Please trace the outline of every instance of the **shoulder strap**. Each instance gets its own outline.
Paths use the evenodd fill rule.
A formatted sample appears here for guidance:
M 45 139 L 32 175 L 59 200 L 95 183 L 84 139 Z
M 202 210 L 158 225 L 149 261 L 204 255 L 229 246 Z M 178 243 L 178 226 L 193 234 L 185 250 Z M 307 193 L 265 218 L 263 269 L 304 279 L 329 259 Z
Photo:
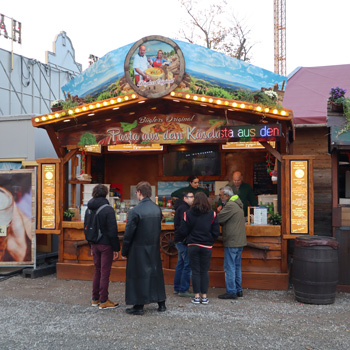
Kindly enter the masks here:
M 216 216 L 216 212 L 214 211 L 213 210 L 213 215 L 212 224 L 214 221 Z
M 96 214 L 97 216 L 98 214 L 101 210 L 107 206 L 109 206 L 109 204 L 105 204 L 103 205 L 97 209 Z

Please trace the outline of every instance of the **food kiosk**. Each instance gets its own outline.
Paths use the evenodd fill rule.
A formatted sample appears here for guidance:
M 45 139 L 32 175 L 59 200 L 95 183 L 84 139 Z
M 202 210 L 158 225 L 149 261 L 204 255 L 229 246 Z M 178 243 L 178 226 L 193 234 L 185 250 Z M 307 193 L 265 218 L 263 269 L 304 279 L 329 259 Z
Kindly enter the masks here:
M 39 160 L 38 179 L 38 214 L 37 234 L 59 234 L 59 260 L 57 264 L 57 278 L 91 280 L 93 275 L 93 263 L 83 230 L 83 213 L 94 183 L 104 183 L 110 185 L 109 201 L 116 210 L 121 244 L 128 211 L 136 204 L 134 186 L 140 181 L 148 181 L 153 187 L 153 198 L 163 209 L 164 219 L 160 241 L 165 282 L 172 285 L 177 259 L 177 252 L 173 241 L 172 204 L 170 195 L 173 190 L 187 185 L 187 177 L 194 174 L 200 178 L 200 185 L 208 189 L 213 209 L 217 203 L 219 188 L 231 180 L 233 171 L 240 170 L 244 176 L 244 181 L 252 185 L 262 204 L 269 194 L 275 199 L 275 210 L 282 214 L 282 222 L 278 225 L 247 223 L 246 229 L 248 244 L 242 255 L 243 287 L 262 289 L 288 289 L 287 242 L 293 233 L 312 234 L 312 185 L 312 160 L 288 156 L 289 146 L 294 138 L 292 111 L 261 103 L 259 95 L 276 90 L 273 95 L 281 97 L 282 93 L 277 87 L 281 88 L 286 78 L 206 48 L 158 36 L 150 36 L 111 52 L 63 87 L 68 101 L 77 101 L 75 106 L 33 118 L 33 126 L 46 129 L 58 156 L 57 160 L 49 159 Z M 210 286 L 225 287 L 223 265 L 224 250 L 220 238 L 214 245 L 210 269 Z M 307 189 L 296 200 L 291 200 L 292 185 L 300 188 L 300 181 L 291 181 L 291 167 L 297 167 Z M 120 258 L 112 266 L 111 281 L 124 281 L 126 261 Z M 71 207 L 77 214 L 73 221 L 63 220 L 63 212 Z M 306 194 L 307 202 L 301 214 L 294 208 Z M 147 59 L 142 78 L 136 62 Z M 162 55 L 160 67 L 152 64 L 161 50 Z M 246 99 L 247 91 L 256 91 L 253 100 Z M 53 189 L 56 196 L 45 195 Z

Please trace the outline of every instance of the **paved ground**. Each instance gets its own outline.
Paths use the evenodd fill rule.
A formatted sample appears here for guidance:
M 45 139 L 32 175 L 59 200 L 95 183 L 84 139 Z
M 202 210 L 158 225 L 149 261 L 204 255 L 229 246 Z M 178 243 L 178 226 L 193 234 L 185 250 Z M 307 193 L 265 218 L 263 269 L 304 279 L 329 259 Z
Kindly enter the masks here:
M 84 281 L 57 280 L 55 274 L 40 278 L 32 279 L 16 276 L 0 282 L 0 349 L 120 349 L 140 350 L 151 349 L 253 349 L 324 350 L 350 349 L 350 294 L 338 293 L 334 304 L 321 306 L 302 304 L 296 301 L 292 290 L 286 291 L 270 291 L 244 290 L 244 297 L 233 302 L 216 298 L 225 290 L 212 288 L 209 292 L 210 304 L 197 306 L 190 303 L 189 299 L 181 298 L 172 294 L 172 286 L 167 286 L 167 313 L 157 313 L 156 304 L 148 305 L 144 316 L 133 316 L 125 314 L 124 293 L 124 283 L 110 283 L 110 300 L 121 302 L 121 308 L 110 310 L 99 310 L 90 306 L 91 282 Z

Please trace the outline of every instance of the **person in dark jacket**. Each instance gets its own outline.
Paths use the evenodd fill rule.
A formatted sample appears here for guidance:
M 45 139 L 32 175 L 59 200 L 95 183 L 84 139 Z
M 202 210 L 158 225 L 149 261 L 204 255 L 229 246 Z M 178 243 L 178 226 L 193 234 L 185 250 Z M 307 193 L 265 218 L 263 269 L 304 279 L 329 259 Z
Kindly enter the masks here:
M 102 237 L 97 243 L 91 245 L 91 249 L 93 257 L 95 269 L 93 280 L 92 297 L 92 306 L 99 306 L 99 309 L 109 309 L 118 307 L 119 303 L 112 302 L 108 298 L 108 294 L 109 280 L 112 262 L 118 259 L 120 249 L 120 245 L 118 237 L 118 231 L 115 213 L 112 207 L 108 205 L 101 210 L 98 215 L 99 225 L 102 233 Z M 97 211 L 103 204 L 110 204 L 106 198 L 108 193 L 108 189 L 105 185 L 99 184 L 93 188 L 92 196 L 93 198 L 89 200 L 88 207 L 90 210 Z
M 122 256 L 127 258 L 126 275 L 126 286 L 125 297 L 127 305 L 135 305 L 131 308 L 127 308 L 126 313 L 134 315 L 144 315 L 144 304 L 158 302 L 158 312 L 166 311 L 165 301 L 166 297 L 163 273 L 160 252 L 160 240 L 162 213 L 160 208 L 150 199 L 152 191 L 151 186 L 148 182 L 141 182 L 136 185 L 137 196 L 140 201 L 140 203 L 130 211 L 125 229 L 122 250 Z
M 191 276 L 191 270 L 190 263 L 187 250 L 187 245 L 183 244 L 183 240 L 177 239 L 177 231 L 180 227 L 185 211 L 189 210 L 194 200 L 194 194 L 190 192 L 184 191 L 181 199 L 177 199 L 174 204 L 175 214 L 174 218 L 175 238 L 176 247 L 178 251 L 178 260 L 175 271 L 174 282 L 174 293 L 179 295 L 181 297 L 194 297 L 193 293 L 190 293 L 189 291 Z
M 189 186 L 182 188 L 179 189 L 171 193 L 171 197 L 174 199 L 175 198 L 180 198 L 182 197 L 182 193 L 186 191 L 186 192 L 190 192 L 194 194 L 194 195 L 199 192 L 201 192 L 205 193 L 207 197 L 209 197 L 209 193 L 208 190 L 203 188 L 199 187 L 199 179 L 197 176 L 193 175 L 189 177 L 188 177 L 187 181 L 189 182 Z
M 243 204 L 244 216 L 247 217 L 248 206 L 257 206 L 258 204 L 256 197 L 252 188 L 248 183 L 243 182 L 243 177 L 240 171 L 235 171 L 232 176 L 232 182 L 225 185 L 231 187 L 233 194 L 238 195 Z M 217 212 L 219 213 L 222 208 L 224 204 L 220 198 L 218 202 Z
M 196 296 L 192 299 L 192 303 L 197 304 L 208 304 L 209 302 L 207 294 L 209 283 L 209 270 L 213 244 L 221 232 L 216 214 L 212 209 L 209 202 L 205 194 L 200 192 L 195 195 L 193 204 L 190 210 L 184 213 L 184 219 L 181 223 L 179 234 L 180 239 L 187 237 L 188 249 L 188 254 L 190 259 L 190 263 L 192 271 L 192 278 L 193 290 Z

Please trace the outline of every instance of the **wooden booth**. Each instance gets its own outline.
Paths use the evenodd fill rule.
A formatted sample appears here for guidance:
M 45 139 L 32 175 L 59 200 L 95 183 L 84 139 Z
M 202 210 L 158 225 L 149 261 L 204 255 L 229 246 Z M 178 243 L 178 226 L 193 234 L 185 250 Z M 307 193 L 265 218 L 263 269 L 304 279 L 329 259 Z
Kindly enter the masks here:
M 327 118 L 327 124 L 330 129 L 329 147 L 329 151 L 331 155 L 332 167 L 332 226 L 333 234 L 339 243 L 339 273 L 338 290 L 350 292 L 350 271 L 349 267 L 350 261 L 350 175 L 349 167 L 350 161 L 350 135 L 348 122 L 342 111 L 333 111 L 328 105 Z
M 232 87 L 219 88 L 222 81 L 214 67 L 202 76 L 194 73 L 202 61 L 195 62 L 197 46 L 157 36 L 142 39 L 123 49 L 125 60 L 119 65 L 113 62 L 115 69 L 124 69 L 121 74 L 107 83 L 103 80 L 103 90 L 93 87 L 85 93 L 78 92 L 81 82 L 97 76 L 110 58 L 101 59 L 74 81 L 62 89 L 79 104 L 74 107 L 33 118 L 33 126 L 46 129 L 58 156 L 58 160 L 40 160 L 39 181 L 47 177 L 48 167 L 52 164 L 49 189 L 55 196 L 47 196 L 43 185 L 38 193 L 39 217 L 37 230 L 41 233 L 59 234 L 59 261 L 57 265 L 57 278 L 91 280 L 94 269 L 89 247 L 84 239 L 83 226 L 83 213 L 94 183 L 106 183 L 110 189 L 110 203 L 116 210 L 119 235 L 122 244 L 128 209 L 135 204 L 134 185 L 145 179 L 153 186 L 153 198 L 162 208 L 164 216 L 162 227 L 161 242 L 163 268 L 166 284 L 172 284 L 177 260 L 177 253 L 173 240 L 172 205 L 170 195 L 173 190 L 188 184 L 186 180 L 189 175 L 197 174 L 201 185 L 210 191 L 209 199 L 215 208 L 218 198 L 218 189 L 231 179 L 233 171 L 241 170 L 245 181 L 251 185 L 262 203 L 274 202 L 276 211 L 282 213 L 282 223 L 277 225 L 249 221 L 246 226 L 248 246 L 244 248 L 242 259 L 243 287 L 261 289 L 288 289 L 287 240 L 300 234 L 313 234 L 312 159 L 288 155 L 288 147 L 294 136 L 292 111 L 235 98 Z M 140 82 L 136 78 L 135 62 L 141 46 L 146 46 L 146 54 L 150 59 L 152 47 L 162 47 L 163 57 L 167 63 L 162 66 L 148 68 L 146 78 Z M 220 238 L 214 246 L 210 270 L 210 286 L 225 287 L 223 265 L 224 249 Z M 119 258 L 112 266 L 111 281 L 124 281 L 126 261 Z M 77 213 L 73 221 L 63 221 L 63 211 L 70 207 Z M 210 65 L 212 56 L 225 55 L 200 47 L 201 52 L 205 51 L 207 64 Z M 284 78 L 269 72 L 271 76 L 271 87 Z M 93 101 L 86 99 L 98 91 L 102 99 Z M 226 68 L 229 72 L 237 62 L 225 57 L 230 63 Z M 266 165 L 271 165 L 273 172 L 273 180 L 266 170 Z M 253 66 L 240 62 L 249 71 Z M 266 163 L 267 156 L 274 161 Z

